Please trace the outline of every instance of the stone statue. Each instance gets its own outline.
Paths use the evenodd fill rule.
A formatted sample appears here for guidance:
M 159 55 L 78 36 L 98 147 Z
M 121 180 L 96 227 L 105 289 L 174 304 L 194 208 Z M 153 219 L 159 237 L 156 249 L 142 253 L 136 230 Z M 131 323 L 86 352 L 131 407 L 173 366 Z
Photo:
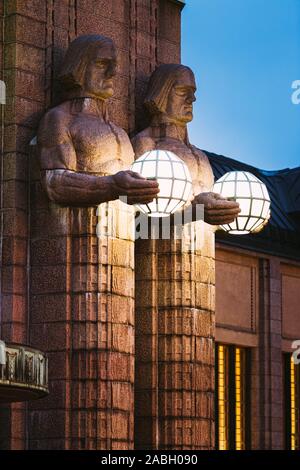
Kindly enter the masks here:
M 207 157 L 201 150 L 190 144 L 188 137 L 187 125 L 193 118 L 193 103 L 195 99 L 196 86 L 194 75 L 190 68 L 179 64 L 164 64 L 159 66 L 151 76 L 146 96 L 144 103 L 151 117 L 150 125 L 136 136 L 133 140 L 134 151 L 137 158 L 145 152 L 154 149 L 163 149 L 172 151 L 186 163 L 192 175 L 194 196 L 193 204 L 204 204 L 204 221 L 212 225 L 231 223 L 237 216 L 240 211 L 239 206 L 236 202 L 227 200 L 216 194 L 208 191 L 212 188 L 214 182 L 212 170 Z
M 163 149 L 172 151 L 186 163 L 192 176 L 193 188 L 192 205 L 204 204 L 204 221 L 197 218 L 197 211 L 192 211 L 196 216 L 194 222 L 184 223 L 181 239 L 175 238 L 175 227 L 171 226 L 170 239 L 136 240 L 136 371 L 143 370 L 143 374 L 137 374 L 135 389 L 135 403 L 139 411 L 135 421 L 135 432 L 136 448 L 183 449 L 201 449 L 201 439 L 206 441 L 209 449 L 214 447 L 214 429 L 212 424 L 214 409 L 214 356 L 215 292 L 214 225 L 233 222 L 239 212 L 239 205 L 210 192 L 214 181 L 211 167 L 207 157 L 202 151 L 189 143 L 186 123 L 192 121 L 196 87 L 193 72 L 186 66 L 174 64 L 159 65 L 151 77 L 144 103 L 150 115 L 150 125 L 132 140 L 136 158 L 148 150 Z
M 49 374 L 50 388 L 58 373 L 63 389 L 57 399 L 63 401 L 60 406 L 65 409 L 64 417 L 57 425 L 57 435 L 67 435 L 65 447 L 90 449 L 133 448 L 134 328 L 134 220 L 132 203 L 151 201 L 159 191 L 157 182 L 147 180 L 128 169 L 134 158 L 133 150 L 127 134 L 109 119 L 107 102 L 113 93 L 113 79 L 116 72 L 116 51 L 113 41 L 97 34 L 77 37 L 70 45 L 66 53 L 59 78 L 63 89 L 63 102 L 47 112 L 40 123 L 37 139 L 37 148 L 41 177 L 34 184 L 31 218 L 32 224 L 32 258 L 39 266 L 31 281 L 32 302 L 41 301 L 45 312 L 45 323 L 39 333 L 39 341 L 53 351 L 53 338 L 60 337 L 59 349 L 64 358 L 65 367 Z M 58 321 L 51 339 L 48 333 L 53 327 L 53 315 Z M 127 196 L 128 205 L 118 200 L 119 196 Z M 120 441 L 119 428 L 126 429 Z
M 113 94 L 113 79 L 116 68 L 116 51 L 112 40 L 98 35 L 87 35 L 76 38 L 70 45 L 65 58 L 59 79 L 64 89 L 64 101 L 47 112 L 40 125 L 38 133 L 38 148 L 43 185 L 50 199 L 59 204 L 74 206 L 89 206 L 117 199 L 121 196 L 127 196 L 129 204 L 151 201 L 158 192 L 158 184 L 154 181 L 149 181 L 128 170 L 133 160 L 133 152 L 127 134 L 108 119 L 107 101 Z

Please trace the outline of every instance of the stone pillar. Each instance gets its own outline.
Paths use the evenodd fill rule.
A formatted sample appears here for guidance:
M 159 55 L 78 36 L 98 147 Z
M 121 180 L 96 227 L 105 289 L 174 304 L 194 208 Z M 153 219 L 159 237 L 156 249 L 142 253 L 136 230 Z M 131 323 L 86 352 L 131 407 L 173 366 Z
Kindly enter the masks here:
M 260 263 L 259 292 L 260 296 L 259 303 L 259 347 L 253 351 L 254 357 L 252 363 L 252 384 L 252 449 L 280 450 L 284 448 L 284 436 L 282 370 L 281 321 L 281 284 L 280 261 L 272 259 L 261 259 Z
M 39 182 L 36 182 L 32 209 L 31 260 L 31 344 L 40 344 L 49 352 L 49 398 L 30 404 L 29 445 L 31 449 L 129 449 L 133 447 L 134 326 L 134 262 L 133 209 L 119 201 L 87 209 L 61 208 L 45 201 L 46 207 L 41 207 L 43 192 L 39 190 Z
M 182 240 L 164 240 L 141 240 L 137 242 L 136 263 L 136 379 L 135 397 L 136 407 L 135 432 L 135 443 L 137 448 L 170 449 L 212 449 L 214 445 L 214 347 L 215 325 L 214 314 L 215 310 L 214 289 L 215 282 L 214 235 L 213 230 L 201 221 L 187 225 Z

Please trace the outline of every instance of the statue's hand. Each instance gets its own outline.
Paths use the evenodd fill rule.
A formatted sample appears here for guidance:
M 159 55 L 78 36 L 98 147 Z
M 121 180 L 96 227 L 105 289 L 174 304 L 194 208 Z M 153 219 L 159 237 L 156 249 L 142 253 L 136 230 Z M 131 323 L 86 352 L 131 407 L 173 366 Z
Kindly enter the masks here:
M 159 192 L 159 186 L 156 180 L 148 180 L 140 175 L 140 174 L 130 170 L 125 171 L 121 171 L 112 176 L 112 189 L 115 200 L 121 196 L 127 196 L 127 204 L 142 204 L 149 203 L 156 197 Z
M 240 207 L 238 203 L 234 201 L 230 201 L 223 197 L 219 194 L 211 192 L 205 192 L 197 195 L 192 202 L 193 205 L 198 204 L 204 204 L 204 221 L 209 224 L 214 225 L 220 225 L 232 223 L 237 217 L 240 212 Z

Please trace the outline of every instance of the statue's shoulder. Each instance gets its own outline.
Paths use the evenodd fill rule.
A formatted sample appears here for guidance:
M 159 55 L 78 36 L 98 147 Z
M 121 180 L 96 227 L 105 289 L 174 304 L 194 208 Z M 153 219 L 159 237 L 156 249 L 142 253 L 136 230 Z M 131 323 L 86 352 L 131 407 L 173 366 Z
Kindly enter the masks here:
M 46 139 L 55 137 L 56 133 L 60 134 L 68 125 L 71 117 L 70 114 L 68 103 L 63 103 L 59 105 L 48 110 L 43 117 L 40 122 L 38 132 L 38 141 Z
M 136 159 L 144 153 L 151 150 L 155 149 L 156 145 L 155 141 L 152 135 L 151 127 L 148 127 L 142 131 L 132 138 L 131 142 L 135 153 Z
M 42 121 L 53 122 L 60 121 L 68 118 L 70 115 L 69 103 L 68 102 L 64 102 L 48 110 L 43 117 Z

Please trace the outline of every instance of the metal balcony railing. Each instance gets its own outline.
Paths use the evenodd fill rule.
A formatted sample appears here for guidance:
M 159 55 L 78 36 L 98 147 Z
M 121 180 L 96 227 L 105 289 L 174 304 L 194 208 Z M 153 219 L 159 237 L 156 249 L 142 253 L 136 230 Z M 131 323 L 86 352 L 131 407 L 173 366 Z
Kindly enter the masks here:
M 45 397 L 49 393 L 48 388 L 48 360 L 45 354 L 37 350 L 26 346 L 14 344 L 6 344 L 0 340 L 0 401 L 5 402 L 22 401 Z

